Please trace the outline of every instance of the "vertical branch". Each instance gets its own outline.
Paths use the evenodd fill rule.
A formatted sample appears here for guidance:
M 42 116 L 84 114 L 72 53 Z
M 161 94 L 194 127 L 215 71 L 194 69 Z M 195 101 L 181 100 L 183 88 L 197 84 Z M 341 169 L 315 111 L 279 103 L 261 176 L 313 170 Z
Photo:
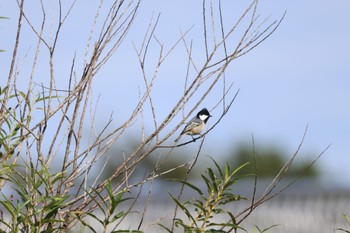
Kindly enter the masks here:
M 39 56 L 42 39 L 41 40 L 44 31 L 44 27 L 46 22 L 46 15 L 42 1 L 41 2 L 41 8 L 43 16 L 42 22 L 40 30 L 36 49 L 34 57 L 33 62 L 32 68 L 29 80 L 29 83 L 27 87 L 27 98 L 30 99 L 32 91 L 32 87 L 34 74 L 36 69 L 37 60 Z M 46 124 L 44 128 L 40 127 L 37 133 L 37 149 L 39 161 L 42 163 L 44 162 L 44 157 L 41 150 L 43 140 L 46 127 Z M 43 101 L 44 111 L 44 115 L 46 119 L 46 115 L 45 108 L 46 110 L 44 91 L 43 86 L 42 89 Z M 31 119 L 33 109 L 30 107 L 28 115 Z M 26 104 L 22 116 L 23 120 L 26 114 Z M 26 123 L 26 127 L 29 127 L 30 123 L 29 119 Z M 31 155 L 30 157 L 30 161 L 32 161 Z M 46 123 L 48 121 L 45 121 L 45 125 Z
M 96 11 L 93 23 L 91 27 L 91 28 L 86 45 L 85 53 L 84 58 L 84 63 L 83 65 L 85 68 L 88 64 L 87 65 L 88 53 L 91 45 L 91 41 L 94 34 L 95 29 L 102 6 L 104 1 L 102 0 L 100 0 L 100 2 Z
M 74 170 L 77 169 L 77 158 L 79 154 L 79 150 L 81 142 L 83 129 L 83 124 L 85 120 L 85 117 L 89 101 L 89 97 L 91 93 L 91 87 L 92 77 L 89 77 L 87 84 L 87 91 L 86 91 L 84 104 L 81 111 L 79 118 L 78 134 L 77 135 L 75 149 L 73 155 L 74 153 L 74 159 L 73 168 Z
M 36 69 L 37 63 L 37 61 L 39 57 L 40 49 L 42 41 L 42 39 L 41 39 L 43 34 L 46 21 L 46 15 L 42 1 L 41 2 L 41 8 L 43 16 L 43 17 L 40 30 L 37 44 L 33 61 L 31 73 L 29 79 L 29 83 L 27 88 L 27 92 L 26 96 L 27 96 L 29 100 L 32 92 L 32 87 L 34 75 Z M 27 126 L 29 127 L 29 122 L 27 122 Z M 24 112 L 23 117 L 25 114 Z
M 210 0 L 210 5 L 211 21 L 212 26 L 213 40 L 214 46 L 217 46 L 216 39 L 216 29 L 214 15 L 213 2 L 214 1 Z
M 225 56 L 226 60 L 225 62 L 227 62 L 227 58 L 228 56 L 226 44 L 224 28 L 223 19 L 221 3 L 223 1 L 219 0 L 219 16 L 220 20 L 221 34 L 223 43 L 224 51 Z M 224 72 L 223 79 L 223 110 L 225 110 L 226 106 L 226 76 Z
M 205 3 L 206 5 L 206 0 L 203 0 L 202 8 L 203 26 L 204 40 L 205 46 L 205 50 L 207 61 L 208 59 L 208 46 L 207 37 L 206 16 L 206 8 Z
M 190 45 L 189 50 L 188 50 L 186 45 L 187 45 L 184 39 L 183 40 L 186 47 L 187 52 L 188 52 L 188 61 L 186 70 L 186 74 L 184 84 L 184 93 L 186 92 L 187 88 L 188 81 L 190 69 L 190 66 L 192 62 L 191 63 L 192 55 L 192 49 L 193 41 L 191 41 Z M 182 114 L 184 118 L 185 112 L 184 114 L 185 108 L 182 108 Z
M 19 4 L 17 0 L 17 2 L 19 5 L 19 17 L 17 26 L 17 30 L 14 48 L 13 50 L 10 68 L 8 76 L 7 85 L 6 83 L 7 88 L 4 94 L 4 97 L 2 101 L 2 105 L 0 109 L 1 114 L 5 112 L 6 110 L 7 102 L 9 101 L 11 88 L 11 84 L 14 78 L 13 74 L 14 70 L 14 68 L 17 56 L 18 47 L 19 47 L 21 31 L 22 27 L 23 11 L 24 4 L 24 0 L 22 0 Z M 5 121 L 3 117 L 1 117 L 0 120 L 0 126 L 2 126 L 4 121 Z

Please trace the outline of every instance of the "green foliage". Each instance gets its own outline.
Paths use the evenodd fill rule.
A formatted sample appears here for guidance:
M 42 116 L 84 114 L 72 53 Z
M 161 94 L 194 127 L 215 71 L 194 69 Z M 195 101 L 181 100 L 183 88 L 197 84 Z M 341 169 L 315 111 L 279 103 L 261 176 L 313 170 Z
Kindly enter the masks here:
M 170 194 L 171 198 L 184 213 L 187 217 L 187 221 L 177 218 L 173 220 L 176 228 L 183 228 L 184 232 L 188 233 L 191 232 L 226 232 L 227 229 L 236 229 L 241 228 L 236 224 L 236 219 L 232 212 L 225 209 L 228 204 L 246 199 L 233 193 L 232 187 L 238 180 L 242 178 L 241 176 L 237 176 L 237 172 L 241 170 L 244 167 L 248 165 L 248 163 L 242 165 L 233 170 L 227 162 L 223 169 L 212 159 L 216 169 L 207 168 L 206 174 L 201 176 L 207 190 L 202 190 L 198 187 L 186 181 L 179 180 L 182 184 L 195 191 L 199 197 L 193 200 L 187 200 L 182 202 L 172 195 Z M 220 215 L 225 215 L 231 220 L 227 222 L 220 222 L 214 218 Z M 169 232 L 172 230 L 164 226 L 160 225 Z M 219 230 L 214 228 L 222 228 Z
M 0 148 L 4 152 L 0 152 L 0 159 L 5 154 L 10 155 L 5 159 L 10 159 L 14 151 L 19 144 L 13 143 L 19 139 L 23 136 L 24 132 L 28 134 L 28 129 L 31 123 L 33 110 L 36 105 L 37 104 L 47 100 L 50 97 L 39 94 L 33 98 L 31 98 L 24 92 L 20 90 L 15 90 L 13 95 L 12 93 L 7 97 L 5 95 L 8 90 L 8 86 L 3 87 L 5 88 L 0 87 L 0 101 L 3 102 L 6 98 L 8 101 L 8 106 L 5 107 L 3 112 L 0 113 L 0 120 L 1 124 L 0 135 Z M 60 98 L 56 96 L 51 96 L 50 99 Z
M 10 152 L 11 148 L 12 141 L 18 138 L 18 133 L 21 127 L 22 123 L 15 120 L 16 118 L 17 120 L 16 113 L 16 109 L 18 108 L 18 104 L 16 107 L 12 108 L 11 107 L 7 108 L 7 110 L 1 113 L 1 121 L 5 123 L 1 128 L 0 131 L 0 148 L 4 148 L 3 149 L 6 153 Z M 0 87 L 0 98 L 1 102 L 5 97 L 5 94 L 8 88 L 7 85 L 4 89 Z M 11 94 L 10 99 L 15 97 L 17 96 Z M 3 155 L 0 151 L 0 158 Z
M 46 166 L 41 167 L 35 166 L 31 163 L 24 166 L 14 165 L 2 163 L 0 171 L 0 180 L 10 182 L 13 186 L 15 193 L 9 196 L 2 194 L 0 200 L 0 204 L 3 214 L 11 219 L 0 219 L 1 226 L 0 232 L 56 232 L 66 230 L 65 220 L 67 216 L 59 213 L 70 196 L 54 191 L 57 186 L 65 177 L 63 173 L 57 173 L 51 174 Z M 102 219 L 93 213 L 85 212 L 69 212 L 68 215 L 77 221 L 79 221 L 93 232 L 98 232 L 83 218 L 87 216 L 91 217 L 103 226 L 104 232 L 119 232 L 142 233 L 142 231 L 134 230 L 121 230 L 107 231 L 107 227 L 111 224 L 122 220 L 130 211 L 116 211 L 120 204 L 130 199 L 123 196 L 128 190 L 122 190 L 114 194 L 111 185 L 106 185 L 107 198 L 102 197 L 102 193 L 94 189 L 91 193 L 87 193 L 92 199 L 104 216 Z
M 102 218 L 93 213 L 85 213 L 81 214 L 75 213 L 71 213 L 72 216 L 81 222 L 84 226 L 89 228 L 93 232 L 97 232 L 92 226 L 92 225 L 83 218 L 86 215 L 90 217 L 100 224 L 103 228 L 103 232 L 120 233 L 142 233 L 142 231 L 136 230 L 117 230 L 109 231 L 108 228 L 110 224 L 117 223 L 117 221 L 122 221 L 125 216 L 130 213 L 129 210 L 123 211 L 116 211 L 120 206 L 120 204 L 126 201 L 132 199 L 123 197 L 128 191 L 126 188 L 114 194 L 112 187 L 109 182 L 106 187 L 107 195 L 107 199 L 103 197 L 101 193 L 97 190 L 93 190 L 92 192 L 86 192 L 97 206 L 99 211 L 100 210 L 103 216 Z
M 2 161 L 0 164 L 0 189 L 4 188 L 6 182 L 6 187 L 11 187 L 13 194 L 9 196 L 2 193 L 0 196 L 0 206 L 1 214 L 7 218 L 0 218 L 0 232 L 60 232 L 66 230 L 68 223 L 79 221 L 85 226 L 94 232 L 96 232 L 83 218 L 89 216 L 96 220 L 101 224 L 106 232 L 108 226 L 115 222 L 121 221 L 130 211 L 116 211 L 117 207 L 123 202 L 130 198 L 123 198 L 127 190 L 123 190 L 115 194 L 110 185 L 106 185 L 105 192 L 106 196 L 102 196 L 103 192 L 99 192 L 95 189 L 90 193 L 87 194 L 105 216 L 101 219 L 92 213 L 84 211 L 68 212 L 65 209 L 70 196 L 61 191 L 62 185 L 66 178 L 64 173 L 53 173 L 51 167 L 47 167 L 45 163 L 41 160 L 32 159 L 26 160 L 23 165 L 18 165 L 17 161 L 18 157 L 12 157 L 15 150 L 18 155 L 21 151 L 21 144 L 16 142 L 22 142 L 24 137 L 28 137 L 33 136 L 29 132 L 33 111 L 35 109 L 43 109 L 35 105 L 46 101 L 49 97 L 42 93 L 37 95 L 32 98 L 19 90 L 10 90 L 7 86 L 0 89 L 0 100 L 3 104 L 6 99 L 6 105 L 1 113 L 0 145 Z M 130 232 L 137 233 L 142 231 L 130 230 L 115 230 L 114 232 Z M 56 96 L 50 96 L 51 99 L 59 97 Z
M 276 149 L 256 149 L 255 154 L 253 154 L 251 148 L 245 146 L 241 146 L 235 154 L 233 160 L 236 164 L 251 163 L 239 172 L 241 173 L 239 174 L 255 173 L 255 162 L 258 170 L 258 177 L 272 177 L 276 176 L 285 163 L 285 159 L 287 156 L 280 151 Z M 304 161 L 302 162 L 296 163 L 292 166 L 289 169 L 285 176 L 287 177 L 291 177 L 300 175 L 304 170 L 312 162 L 308 161 Z M 313 166 L 311 166 L 304 175 L 307 177 L 317 177 L 318 173 L 317 169 Z M 256 157 L 254 162 L 254 155 Z
M 60 173 L 50 174 L 46 167 L 35 167 L 32 163 L 28 164 L 25 167 L 3 163 L 1 165 L 1 178 L 12 184 L 15 192 L 10 198 L 3 194 L 1 196 L 0 205 L 6 214 L 10 216 L 10 220 L 0 219 L 0 221 L 5 228 L 0 231 L 21 232 L 52 232 L 61 229 L 62 221 L 58 217 L 58 212 L 63 203 L 68 199 L 68 195 L 56 194 L 51 191 L 59 181 L 64 178 L 64 174 Z M 56 228 L 56 223 L 59 223 Z

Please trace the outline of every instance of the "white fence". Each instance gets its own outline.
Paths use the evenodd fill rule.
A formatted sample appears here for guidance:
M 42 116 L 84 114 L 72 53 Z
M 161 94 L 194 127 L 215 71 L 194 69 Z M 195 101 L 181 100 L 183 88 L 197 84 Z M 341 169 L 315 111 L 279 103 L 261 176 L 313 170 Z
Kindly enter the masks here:
M 250 233 L 257 232 L 255 225 L 262 229 L 278 225 L 265 232 L 270 233 L 333 233 L 336 228 L 344 228 L 350 231 L 350 227 L 342 216 L 343 213 L 350 215 L 350 196 L 347 194 L 332 194 L 328 195 L 324 194 L 322 195 L 286 195 L 273 199 L 258 207 L 244 222 L 243 227 Z M 174 204 L 169 198 L 167 202 L 163 198 L 157 199 L 157 197 L 150 202 L 142 224 L 141 230 L 143 230 L 147 233 L 162 232 L 166 232 L 155 223 L 160 221 L 169 227 L 171 223 L 168 219 L 172 219 L 174 211 Z M 128 215 L 117 229 L 136 229 L 140 222 L 141 214 L 136 212 Z M 244 202 L 239 202 L 240 204 L 233 206 L 232 213 L 240 209 L 244 208 Z M 144 203 L 140 202 L 135 206 L 141 213 L 144 207 Z M 186 219 L 185 215 L 181 214 L 177 216 Z M 178 230 L 174 232 L 184 232 Z

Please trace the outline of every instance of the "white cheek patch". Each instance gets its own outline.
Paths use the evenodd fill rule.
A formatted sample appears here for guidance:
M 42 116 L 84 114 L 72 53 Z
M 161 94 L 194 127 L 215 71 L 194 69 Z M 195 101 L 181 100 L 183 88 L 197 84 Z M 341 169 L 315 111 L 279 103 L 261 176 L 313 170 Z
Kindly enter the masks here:
M 207 119 L 208 117 L 208 115 L 199 115 L 199 118 L 203 121 Z

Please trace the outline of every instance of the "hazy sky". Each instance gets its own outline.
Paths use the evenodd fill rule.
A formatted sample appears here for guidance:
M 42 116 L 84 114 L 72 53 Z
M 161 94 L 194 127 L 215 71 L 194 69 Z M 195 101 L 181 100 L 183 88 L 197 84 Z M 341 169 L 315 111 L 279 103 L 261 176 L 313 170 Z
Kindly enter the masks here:
M 350 122 L 350 26 L 350 1 L 344 0 L 308 0 L 281 1 L 261 0 L 258 10 L 261 19 L 270 16 L 268 23 L 280 18 L 286 10 L 286 17 L 276 32 L 267 40 L 249 54 L 235 61 L 226 74 L 234 83 L 234 91 L 240 89 L 240 93 L 230 112 L 224 120 L 207 138 L 207 145 L 214 154 L 217 148 L 232 149 L 241 142 L 250 143 L 252 133 L 258 145 L 281 147 L 292 154 L 301 140 L 306 125 L 310 124 L 302 154 L 318 154 L 329 144 L 333 144 L 318 164 L 325 170 L 327 176 L 340 182 L 349 181 L 350 173 Z M 194 25 L 188 36 L 188 42 L 192 38 L 195 46 L 202 43 L 202 1 L 180 1 L 148 0 L 142 2 L 136 21 L 124 44 L 95 81 L 94 98 L 100 98 L 98 110 L 103 112 L 98 118 L 105 121 L 113 110 L 117 122 L 132 106 L 127 103 L 137 100 L 138 89 L 132 77 L 141 76 L 132 42 L 140 46 L 145 32 L 152 15 L 162 14 L 155 34 L 165 45 L 166 50 L 180 37 L 180 30 L 185 31 Z M 67 22 L 67 26 L 62 29 L 62 37 L 70 37 L 69 42 L 59 45 L 57 74 L 63 76 L 69 74 L 71 61 L 75 53 L 81 63 L 97 1 L 78 1 Z M 183 46 L 179 46 L 160 71 L 159 80 L 154 89 L 154 94 L 159 118 L 166 115 L 168 110 L 178 98 L 185 75 L 186 56 Z M 0 16 L 8 16 L 10 20 L 0 20 L 0 48 L 8 51 L 0 54 L 0 67 L 2 71 L 1 86 L 4 85 L 14 39 L 18 12 L 14 0 L 3 0 L 0 4 Z M 233 24 L 248 2 L 227 0 L 223 1 L 225 25 Z M 23 31 L 23 36 L 28 44 L 24 43 L 19 52 L 19 61 L 25 74 L 26 54 L 34 52 L 35 37 L 29 28 Z M 32 19 L 40 23 L 40 10 L 33 0 L 30 11 Z M 36 80 L 45 80 L 45 71 L 39 66 L 36 73 Z M 214 101 L 206 100 L 204 106 L 212 109 Z M 149 63 L 151 68 L 155 59 L 150 51 Z M 221 114 L 219 110 L 211 114 L 215 117 Z M 156 47 L 152 47 L 155 57 L 157 53 Z M 198 59 L 205 54 L 198 52 Z

